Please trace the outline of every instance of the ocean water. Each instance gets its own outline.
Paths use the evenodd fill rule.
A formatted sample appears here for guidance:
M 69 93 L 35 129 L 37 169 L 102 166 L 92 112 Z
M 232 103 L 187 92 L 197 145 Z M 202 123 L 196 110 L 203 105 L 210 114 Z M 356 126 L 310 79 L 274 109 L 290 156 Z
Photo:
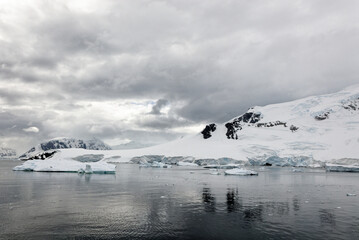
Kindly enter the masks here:
M 303 172 L 293 172 L 291 168 L 268 167 L 254 169 L 259 171 L 259 176 L 236 176 L 210 175 L 210 170 L 201 168 L 175 167 L 168 169 L 139 168 L 136 164 L 118 164 L 116 175 L 80 175 L 72 173 L 53 173 L 15 172 L 10 169 L 20 162 L 10 161 L 0 161 L 0 239 L 359 239 L 359 173 L 327 173 L 323 170 L 304 169 Z M 356 193 L 358 196 L 347 196 L 347 193 Z

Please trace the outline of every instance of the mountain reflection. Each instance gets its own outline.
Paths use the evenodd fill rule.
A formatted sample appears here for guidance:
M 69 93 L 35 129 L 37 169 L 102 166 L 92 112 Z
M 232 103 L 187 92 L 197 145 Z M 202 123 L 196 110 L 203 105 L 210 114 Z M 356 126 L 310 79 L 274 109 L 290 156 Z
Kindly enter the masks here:
M 294 212 L 295 211 L 299 211 L 300 209 L 300 201 L 299 200 L 295 195 L 292 201 L 293 207 Z
M 320 209 L 319 212 L 320 221 L 322 225 L 329 225 L 334 227 L 336 224 L 335 218 L 334 211 L 330 209 Z
M 215 197 L 212 196 L 210 188 L 203 188 L 202 194 L 202 198 L 204 205 L 204 210 L 207 212 L 215 212 L 216 208 L 216 204 Z
M 240 207 L 239 198 L 238 189 L 234 190 L 233 188 L 228 188 L 227 191 L 227 209 L 228 213 L 238 211 Z

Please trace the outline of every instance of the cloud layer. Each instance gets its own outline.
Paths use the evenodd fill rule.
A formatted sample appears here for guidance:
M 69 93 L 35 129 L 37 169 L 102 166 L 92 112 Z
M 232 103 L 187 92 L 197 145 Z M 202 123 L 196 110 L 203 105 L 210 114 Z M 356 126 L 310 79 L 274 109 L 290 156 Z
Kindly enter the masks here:
M 332 92 L 358 82 L 359 43 L 359 2 L 354 0 L 342 4 L 335 0 L 293 1 L 230 1 L 143 0 L 133 1 L 98 0 L 86 1 L 10 1 L 0 0 L 0 91 L 0 145 L 23 149 L 34 143 L 48 138 L 61 136 L 86 137 L 96 136 L 104 140 L 127 139 L 159 143 L 199 129 L 202 124 L 210 122 L 222 122 L 240 114 L 252 105 L 262 105 L 290 100 L 310 95 Z M 147 137 L 151 133 L 157 133 L 153 140 Z M 26 131 L 22 129 L 38 129 L 38 131 Z

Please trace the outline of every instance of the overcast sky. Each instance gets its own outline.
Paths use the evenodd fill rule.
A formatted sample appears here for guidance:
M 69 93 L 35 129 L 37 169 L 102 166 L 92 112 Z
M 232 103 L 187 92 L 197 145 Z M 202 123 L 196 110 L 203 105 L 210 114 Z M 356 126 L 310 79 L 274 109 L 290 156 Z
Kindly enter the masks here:
M 253 105 L 263 105 L 291 100 L 307 96 L 338 91 L 345 87 L 359 82 L 359 1 L 317 0 L 296 1 L 218 0 L 130 0 L 126 1 L 108 0 L 28 1 L 0 0 L 0 146 L 16 148 L 20 153 L 33 145 L 50 138 L 64 136 L 83 138 L 97 137 L 112 145 L 123 143 L 131 140 L 144 143 L 159 143 L 201 130 L 206 123 L 223 122 L 241 114 Z

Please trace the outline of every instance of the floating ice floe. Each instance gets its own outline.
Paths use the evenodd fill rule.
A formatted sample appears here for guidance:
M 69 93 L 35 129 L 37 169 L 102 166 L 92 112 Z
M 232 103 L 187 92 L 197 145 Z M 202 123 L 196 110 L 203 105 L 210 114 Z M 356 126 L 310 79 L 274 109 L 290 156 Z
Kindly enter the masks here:
M 147 168 L 151 167 L 152 168 L 171 168 L 172 166 L 170 165 L 155 161 L 152 163 L 143 163 L 138 166 L 140 167 Z
M 296 168 L 292 168 L 292 172 L 303 172 L 303 170 L 301 169 Z
M 356 196 L 356 194 L 354 193 L 347 193 L 347 196 Z
M 240 168 L 236 168 L 228 170 L 225 171 L 225 175 L 238 175 L 242 176 L 251 175 L 258 175 L 258 173 L 254 171 L 246 169 Z
M 221 175 L 221 173 L 216 169 L 209 169 L 211 170 L 210 173 L 212 175 Z
M 327 163 L 325 167 L 326 169 L 326 171 L 333 172 L 359 172 L 359 166 L 355 165 L 347 165 L 331 164 Z

